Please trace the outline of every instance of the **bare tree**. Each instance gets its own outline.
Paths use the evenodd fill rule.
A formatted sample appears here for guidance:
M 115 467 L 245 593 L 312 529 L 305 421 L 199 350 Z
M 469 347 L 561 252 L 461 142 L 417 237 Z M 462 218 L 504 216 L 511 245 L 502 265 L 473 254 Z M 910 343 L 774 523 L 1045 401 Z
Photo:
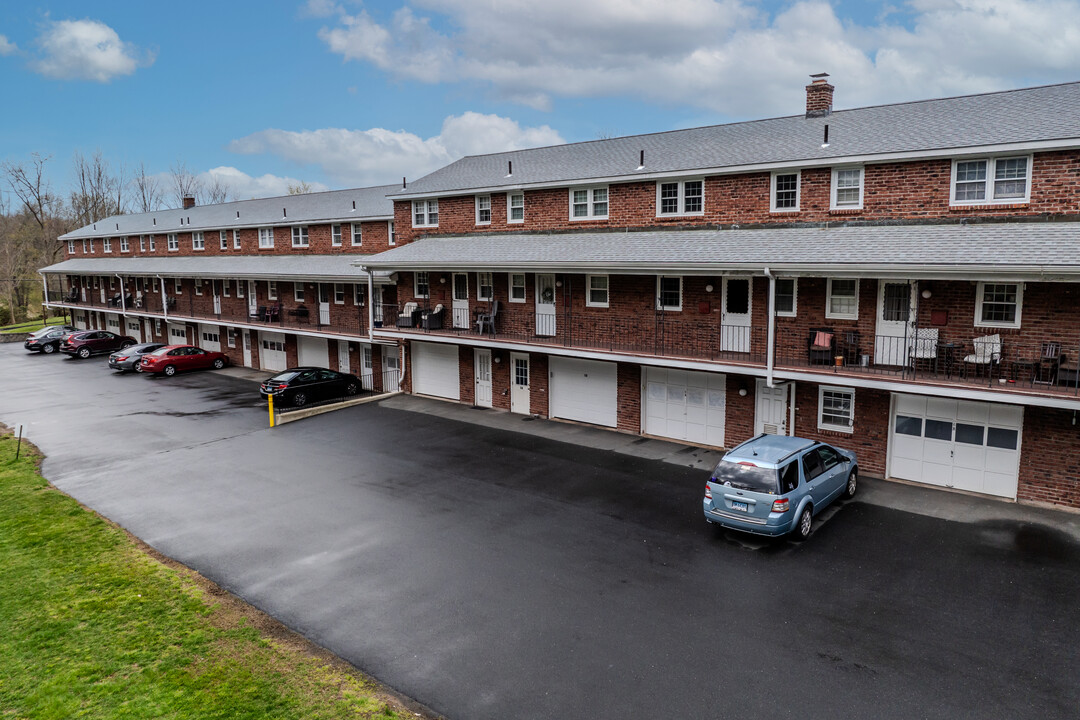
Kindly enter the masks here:
M 145 213 L 157 210 L 162 207 L 163 195 L 159 179 L 146 173 L 145 163 L 140 163 L 139 167 L 131 181 L 135 210 Z
M 228 202 L 231 198 L 232 193 L 229 185 L 216 175 L 211 175 L 212 179 L 211 183 L 203 188 L 203 197 L 202 199 L 205 204 L 218 204 Z
M 125 188 L 123 166 L 114 174 L 108 162 L 98 149 L 89 159 L 76 151 L 73 160 L 73 166 L 76 188 L 71 192 L 70 201 L 75 223 L 82 226 L 125 212 L 124 193 Z
M 9 185 L 37 227 L 36 250 L 40 259 L 48 263 L 55 262 L 63 246 L 56 238 L 66 230 L 66 223 L 61 214 L 63 207 L 62 200 L 52 192 L 51 183 L 45 178 L 45 166 L 52 156 L 44 156 L 32 152 L 29 164 L 25 164 L 7 161 L 0 164 L 0 171 L 6 178 Z
M 307 194 L 313 192 L 312 186 L 307 181 L 300 181 L 297 185 L 289 184 L 288 187 L 288 195 L 294 195 Z
M 191 173 L 183 161 L 179 161 L 169 168 L 173 183 L 175 207 L 183 207 L 184 199 L 188 197 L 198 198 L 202 191 L 202 184 L 198 177 Z

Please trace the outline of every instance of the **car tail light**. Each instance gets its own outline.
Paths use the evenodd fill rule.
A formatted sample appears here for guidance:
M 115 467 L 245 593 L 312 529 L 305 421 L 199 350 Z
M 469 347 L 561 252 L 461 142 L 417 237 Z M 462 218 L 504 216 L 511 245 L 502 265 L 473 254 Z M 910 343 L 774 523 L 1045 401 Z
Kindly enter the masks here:
M 779 513 L 783 513 L 788 511 L 790 506 L 788 498 L 775 500 L 772 504 L 772 512 Z
M 705 494 L 705 499 L 707 499 L 711 500 L 712 498 L 711 488 L 709 483 L 706 483 Z
M 120 357 L 115 357 L 116 361 L 125 361 L 129 359 L 129 357 L 127 356 L 122 356 Z

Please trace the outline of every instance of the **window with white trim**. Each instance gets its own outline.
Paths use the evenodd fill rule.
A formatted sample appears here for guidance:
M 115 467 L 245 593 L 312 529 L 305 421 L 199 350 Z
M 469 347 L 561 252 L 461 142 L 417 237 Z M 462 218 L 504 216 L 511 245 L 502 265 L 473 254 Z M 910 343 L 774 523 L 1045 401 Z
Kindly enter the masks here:
M 222 283 L 222 293 L 224 297 L 231 297 L 231 289 L 232 283 L 228 280 L 223 280 Z
M 338 247 L 342 245 L 342 228 L 340 224 L 333 224 L 331 227 L 332 246 Z
M 493 298 L 493 274 L 490 272 L 479 272 L 477 275 L 478 288 L 477 299 L 483 301 L 491 301 Z
M 174 286 L 174 295 L 182 295 L 182 278 L 173 278 Z
M 70 255 L 75 253 L 75 244 L 74 240 L 67 240 L 67 246 L 68 254 Z
M 658 182 L 656 202 L 657 216 L 703 215 L 703 180 L 695 180 L 671 181 Z
M 116 287 L 116 280 L 115 276 L 109 278 L 109 287 L 110 291 L 115 291 Z
M 570 220 L 589 220 L 608 219 L 609 213 L 608 195 L 609 196 L 608 186 L 593 188 L 570 188 Z
M 999 283 L 979 282 L 977 286 L 975 320 L 975 327 L 991 327 L 1020 328 L 1023 291 L 1023 285 L 1016 283 Z
M 855 390 L 852 388 L 821 385 L 819 389 L 818 406 L 818 429 L 849 433 L 853 432 Z
M 681 311 L 682 276 L 662 276 L 657 277 L 657 308 L 662 310 L 673 311 Z
M 140 252 L 146 252 L 146 235 L 140 235 L 139 240 Z
M 507 223 L 524 223 L 524 193 L 507 193 Z
M 952 192 L 950 198 L 950 205 L 1027 203 L 1030 198 L 1030 179 L 1031 155 L 1030 156 L 1008 157 L 954 160 L 952 170 Z
M 81 246 L 82 252 L 83 254 L 87 254 L 88 250 L 87 249 L 87 241 L 88 240 L 84 239 L 81 242 Z
M 120 238 L 120 253 L 126 253 L 130 251 L 129 239 L 126 235 Z
M 236 290 L 236 298 L 245 298 L 245 281 L 238 279 L 235 280 Z
M 278 294 L 277 281 L 268 281 L 268 300 L 278 300 Z
M 294 226 L 291 228 L 292 242 L 292 247 L 297 248 L 305 248 L 309 247 L 309 234 L 307 226 Z
M 294 291 L 294 301 L 298 303 L 303 303 L 305 300 L 305 295 L 304 290 L 303 283 L 299 282 L 293 283 Z
M 797 279 L 793 278 L 777 278 L 775 282 L 774 307 L 776 316 L 783 317 L 795 317 L 797 313 Z
M 112 253 L 112 239 L 108 237 L 103 239 L 103 253 Z
M 258 245 L 259 249 L 272 249 L 274 246 L 274 229 L 271 227 L 258 228 L 258 233 L 259 241 Z
M 412 202 L 413 212 L 413 227 L 431 227 L 438 226 L 438 199 L 430 200 L 416 200 Z
M 343 283 L 334 283 L 334 303 L 336 304 L 343 305 L 345 298 L 345 291 Z
M 429 276 L 428 272 L 421 271 L 414 273 L 414 296 L 418 298 L 425 298 L 429 297 Z
M 90 254 L 95 254 L 95 248 L 93 239 L 90 239 L 89 242 Z
M 228 232 L 225 230 L 219 230 L 219 244 L 220 250 L 224 251 L 228 251 Z
M 391 220 L 388 223 L 388 246 L 396 246 L 396 238 L 395 221 Z
M 201 251 L 205 249 L 204 234 L 202 231 L 194 231 L 192 234 L 192 249 L 195 250 Z
M 196 296 L 200 296 L 204 293 L 202 292 L 203 286 L 203 280 L 197 277 L 194 281 L 194 293 Z
M 357 283 L 352 285 L 353 289 L 353 301 L 355 306 L 363 306 L 364 293 L 366 285 Z M 378 311 L 378 307 L 376 307 L 376 311 Z
M 589 307 L 608 308 L 609 304 L 609 275 L 587 275 L 587 290 L 586 305 Z
M 238 250 L 241 249 L 241 238 L 239 229 L 233 229 L 232 233 L 233 241 L 233 248 Z
M 227 346 L 232 348 L 236 348 L 236 329 L 232 327 L 227 327 Z
M 351 223 L 351 246 L 362 246 L 362 225 L 358 222 Z
M 156 240 L 154 235 L 150 234 L 148 237 L 148 247 L 150 252 L 156 252 Z
M 169 252 L 173 252 L 178 251 L 179 247 L 178 240 L 178 234 L 172 233 L 167 235 L 167 248 Z
M 829 278 L 827 282 L 827 295 L 826 318 L 831 319 L 858 319 L 858 280 L 849 278 Z
M 526 300 L 526 277 L 524 273 L 509 273 L 509 301 L 513 303 L 524 303 Z
M 771 174 L 770 212 L 794 212 L 799 210 L 800 194 L 800 172 L 775 172 Z
M 491 223 L 491 195 L 477 195 L 475 198 L 475 225 L 486 225 Z
M 864 170 L 861 166 L 854 168 L 834 168 L 832 172 L 831 193 L 831 209 L 837 210 L 852 209 L 861 209 L 863 205 L 863 185 Z

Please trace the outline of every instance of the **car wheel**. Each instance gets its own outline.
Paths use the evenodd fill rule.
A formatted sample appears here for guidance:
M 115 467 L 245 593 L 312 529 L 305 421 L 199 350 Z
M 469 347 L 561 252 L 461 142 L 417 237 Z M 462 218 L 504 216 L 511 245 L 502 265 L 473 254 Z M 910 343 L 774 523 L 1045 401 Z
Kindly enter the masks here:
M 91 353 L 90 348 L 84 347 L 78 350 L 77 354 L 79 358 L 85 359 L 90 357 Z
M 219 370 L 223 368 L 225 364 L 223 360 L 219 358 L 213 361 L 212 366 L 214 369 Z
M 45 345 L 42 347 L 42 351 L 46 354 L 50 354 L 55 352 L 56 348 L 52 345 Z
M 351 396 L 358 394 L 359 389 L 356 383 L 349 383 L 347 386 L 345 391 L 346 395 Z
M 848 477 L 846 486 L 844 496 L 847 499 L 853 498 L 857 491 L 858 478 L 857 477 L 857 469 L 852 469 Z
M 134 371 L 138 373 L 142 373 L 143 371 L 141 363 L 136 363 L 134 366 Z
M 176 375 L 176 367 L 172 365 L 167 365 L 163 371 L 165 375 L 170 377 Z
M 812 506 L 807 505 L 803 510 L 799 517 L 798 521 L 794 530 L 793 535 L 796 540 L 804 540 L 808 538 L 812 530 L 813 522 Z
M 299 392 L 294 394 L 291 399 L 291 403 L 296 407 L 300 407 L 304 406 L 307 402 L 307 397 L 305 393 Z

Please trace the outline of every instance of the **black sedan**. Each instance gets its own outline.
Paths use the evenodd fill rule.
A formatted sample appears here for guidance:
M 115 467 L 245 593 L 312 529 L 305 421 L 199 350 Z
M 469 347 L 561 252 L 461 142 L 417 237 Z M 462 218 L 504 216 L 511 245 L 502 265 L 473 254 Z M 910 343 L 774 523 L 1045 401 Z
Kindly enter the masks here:
M 47 354 L 55 353 L 59 348 L 60 342 L 64 336 L 78 329 L 65 325 L 63 326 L 49 326 L 30 334 L 24 342 L 24 348 L 33 352 L 41 352 Z
M 313 402 L 357 395 L 362 387 L 360 380 L 356 376 L 316 367 L 299 367 L 289 369 L 263 382 L 260 391 L 263 396 L 273 395 L 276 401 L 296 407 L 300 407 Z
M 165 346 L 165 343 L 141 343 L 116 352 L 109 355 L 108 362 L 110 368 L 122 372 L 133 370 L 137 372 L 142 372 L 140 363 L 142 356 L 153 352 Z

